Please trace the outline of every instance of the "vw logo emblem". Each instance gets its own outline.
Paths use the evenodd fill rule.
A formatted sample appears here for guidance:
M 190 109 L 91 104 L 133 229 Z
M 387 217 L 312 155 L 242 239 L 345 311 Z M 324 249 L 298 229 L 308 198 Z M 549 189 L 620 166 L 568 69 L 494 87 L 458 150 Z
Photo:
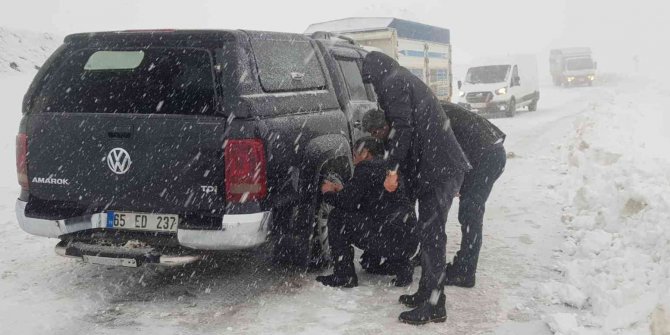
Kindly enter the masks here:
M 116 174 L 125 174 L 129 169 L 132 164 L 129 153 L 125 149 L 121 148 L 114 148 L 108 153 L 107 158 L 107 163 L 110 170 Z

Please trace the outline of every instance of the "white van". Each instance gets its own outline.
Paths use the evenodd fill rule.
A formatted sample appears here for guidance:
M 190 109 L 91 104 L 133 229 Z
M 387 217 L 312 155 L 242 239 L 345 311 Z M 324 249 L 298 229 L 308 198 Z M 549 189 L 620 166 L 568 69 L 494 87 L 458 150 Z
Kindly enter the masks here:
M 502 59 L 494 60 L 479 61 L 470 66 L 463 82 L 459 81 L 459 105 L 481 114 L 494 114 L 503 113 L 509 117 L 513 117 L 518 108 L 527 107 L 529 111 L 535 111 L 540 97 L 538 81 L 537 62 L 535 55 L 518 55 L 516 56 L 509 56 Z

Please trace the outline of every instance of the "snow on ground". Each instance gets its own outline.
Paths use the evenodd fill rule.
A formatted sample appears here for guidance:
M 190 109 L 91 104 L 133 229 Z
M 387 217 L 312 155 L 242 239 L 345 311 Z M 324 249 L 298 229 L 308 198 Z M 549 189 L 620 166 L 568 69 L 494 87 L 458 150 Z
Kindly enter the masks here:
M 28 235 L 17 226 L 13 205 L 18 192 L 14 162 L 14 139 L 20 117 L 21 98 L 34 75 L 33 71 L 0 73 L 0 107 L 4 114 L 0 128 L 0 151 L 5 158 L 0 166 L 0 275 L 0 334 L 267 334 L 399 334 L 413 332 L 420 334 L 653 334 L 669 334 L 670 308 L 668 255 L 670 236 L 670 173 L 668 152 L 670 85 L 622 76 L 610 76 L 611 80 L 591 88 L 562 89 L 543 86 L 539 111 L 521 113 L 514 118 L 493 120 L 508 134 L 506 147 L 510 155 L 506 171 L 497 184 L 487 207 L 484 243 L 475 289 L 447 288 L 448 322 L 415 328 L 398 323 L 397 315 L 404 310 L 396 298 L 417 288 L 400 289 L 389 285 L 391 278 L 359 274 L 360 287 L 348 290 L 323 287 L 314 281 L 315 274 L 303 274 L 273 268 L 267 261 L 268 247 L 248 253 L 222 255 L 209 262 L 181 269 L 123 269 L 84 264 L 54 255 L 53 248 L 57 241 Z M 449 223 L 449 256 L 455 253 L 460 239 L 455 210 Z
M 609 333 L 624 329 L 628 332 L 648 333 L 651 321 L 658 324 L 670 316 L 670 270 L 668 260 L 670 256 L 670 194 L 670 150 L 666 147 L 670 142 L 668 106 L 670 99 L 668 86 L 634 77 L 625 87 L 615 87 L 589 105 L 589 113 L 582 114 L 574 120 L 575 128 L 566 148 L 570 179 L 568 187 L 570 200 L 563 212 L 562 220 L 566 228 L 566 240 L 562 246 L 558 269 L 562 275 L 560 282 L 547 283 L 541 288 L 552 301 L 586 309 L 584 313 L 579 313 L 579 318 L 569 326 L 562 325 L 564 334 L 590 334 L 594 328 Z M 627 91 L 632 87 L 638 88 L 633 92 Z
M 19 72 L 29 73 L 42 65 L 48 56 L 61 44 L 61 40 L 50 34 L 21 31 L 0 27 L 0 76 L 6 73 Z

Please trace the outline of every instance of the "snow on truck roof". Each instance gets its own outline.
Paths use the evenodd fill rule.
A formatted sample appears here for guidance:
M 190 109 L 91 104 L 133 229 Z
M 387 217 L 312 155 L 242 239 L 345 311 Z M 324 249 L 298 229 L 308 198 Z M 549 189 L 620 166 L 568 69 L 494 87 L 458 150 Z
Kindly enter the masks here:
M 551 55 L 565 55 L 563 56 L 574 55 L 591 54 L 591 49 L 587 47 L 572 47 L 570 48 L 566 48 L 552 49 L 550 52 Z
M 304 33 L 309 34 L 319 31 L 324 31 L 342 33 L 358 31 L 368 31 L 392 28 L 396 30 L 399 38 L 411 39 L 446 44 L 450 44 L 450 33 L 449 29 L 424 24 L 416 22 L 389 17 L 353 17 L 348 18 L 312 24 L 307 29 Z

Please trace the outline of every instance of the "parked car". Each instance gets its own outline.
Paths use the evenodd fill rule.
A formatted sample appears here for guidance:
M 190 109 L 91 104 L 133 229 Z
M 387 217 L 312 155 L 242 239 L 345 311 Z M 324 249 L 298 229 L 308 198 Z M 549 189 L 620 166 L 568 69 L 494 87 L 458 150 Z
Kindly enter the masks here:
M 93 263 L 134 267 L 146 264 L 181 265 L 200 260 L 206 252 L 249 249 L 274 241 L 274 260 L 302 265 L 322 265 L 328 262 L 327 227 L 327 207 L 321 201 L 318 187 L 324 178 L 349 178 L 352 170 L 351 145 L 361 135 L 360 120 L 366 111 L 377 108 L 372 88 L 362 82 L 360 68 L 365 51 L 345 41 L 315 39 L 304 35 L 268 32 L 160 30 L 70 34 L 37 74 L 24 99 L 23 114 L 17 138 L 17 169 L 21 191 L 15 207 L 20 226 L 30 234 L 61 239 L 55 248 L 58 254 Z
M 459 81 L 459 105 L 483 114 L 496 114 L 503 113 L 508 117 L 513 117 L 518 109 L 527 106 L 529 111 L 536 111 L 540 97 L 536 57 L 532 55 L 519 55 L 505 57 L 501 59 L 491 59 L 473 63 L 467 72 L 464 82 Z

